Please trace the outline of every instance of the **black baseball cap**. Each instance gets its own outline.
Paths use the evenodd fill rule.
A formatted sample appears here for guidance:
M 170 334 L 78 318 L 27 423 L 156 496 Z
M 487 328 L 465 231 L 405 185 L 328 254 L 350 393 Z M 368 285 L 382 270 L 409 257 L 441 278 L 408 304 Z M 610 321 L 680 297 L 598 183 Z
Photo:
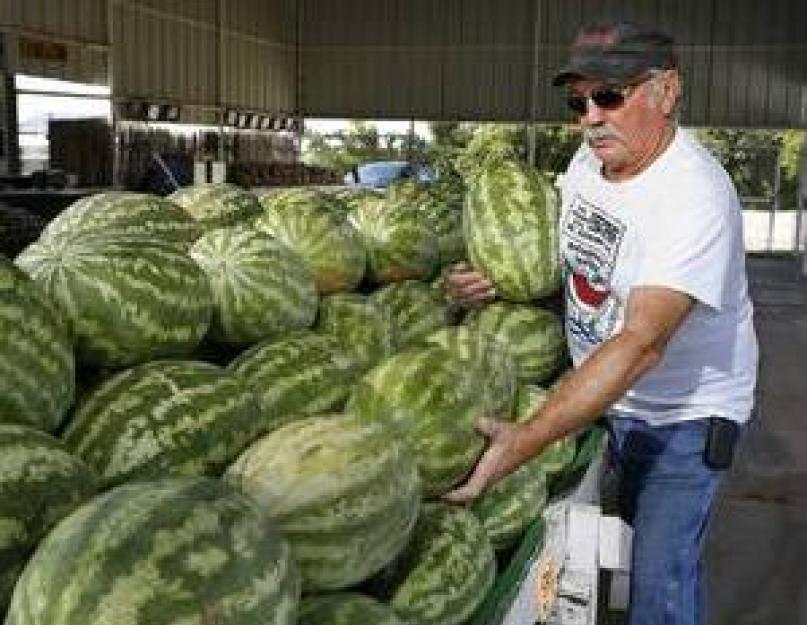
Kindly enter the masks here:
M 644 27 L 632 21 L 614 21 L 583 27 L 578 33 L 572 46 L 568 63 L 559 71 L 552 81 L 552 86 L 560 86 L 581 78 L 601 79 L 606 81 L 623 82 L 639 77 L 652 69 L 672 69 L 678 67 L 678 60 L 674 40 L 668 35 L 656 30 Z

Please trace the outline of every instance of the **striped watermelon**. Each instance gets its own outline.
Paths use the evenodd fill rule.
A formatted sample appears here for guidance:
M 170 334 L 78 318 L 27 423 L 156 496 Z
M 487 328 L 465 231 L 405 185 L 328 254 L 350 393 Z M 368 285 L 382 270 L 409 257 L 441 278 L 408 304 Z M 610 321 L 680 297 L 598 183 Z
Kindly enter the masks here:
M 490 391 L 501 397 L 515 398 L 517 390 L 518 366 L 511 352 L 490 336 L 479 333 L 464 325 L 442 328 L 423 339 L 425 344 L 438 346 L 448 350 L 455 356 L 470 363 L 481 373 Z M 515 406 L 513 402 L 504 409 L 506 414 L 511 414 Z
M 261 206 L 257 196 L 235 185 L 226 183 L 212 183 L 195 185 L 182 188 L 169 195 L 168 199 L 181 207 L 206 231 L 242 223 L 258 216 L 261 212 Z
M 150 479 L 171 475 L 199 476 L 220 474 L 239 453 L 261 433 L 263 425 L 257 398 L 236 375 L 208 363 L 166 360 L 148 363 L 116 374 L 87 395 L 79 406 L 64 435 L 65 444 L 99 473 L 105 487 L 136 479 Z
M 493 282 L 499 295 L 506 299 L 518 302 L 526 302 L 552 293 L 559 289 L 560 277 L 558 254 L 558 219 L 559 201 L 554 187 L 539 174 L 514 161 L 506 161 L 498 165 L 483 168 L 466 181 L 469 186 L 463 214 L 463 228 L 468 254 L 473 265 Z
M 368 270 L 371 280 L 376 283 L 384 284 L 411 279 L 427 280 L 435 274 L 438 268 L 439 254 L 437 235 L 431 230 L 430 225 L 415 213 L 383 199 L 376 201 L 364 201 L 350 213 L 350 218 L 361 236 L 368 253 Z
M 373 201 L 380 197 L 380 192 L 372 188 L 357 186 L 355 187 L 338 187 L 333 190 L 326 191 L 342 202 L 346 210 L 350 212 L 368 200 Z
M 562 363 L 565 353 L 565 339 L 561 322 L 558 316 L 550 311 L 524 304 L 498 301 L 471 312 L 465 322 L 477 331 L 492 336 L 511 351 L 519 366 L 521 380 L 525 382 L 542 382 L 552 377 Z
M 576 454 L 576 435 L 572 434 L 551 444 L 537 457 L 530 462 L 539 465 L 542 472 L 546 475 L 550 486 L 553 480 L 571 464 Z M 518 388 L 516 399 L 516 415 L 518 421 L 526 421 L 534 411 L 546 401 L 547 396 L 554 391 L 551 387 L 548 393 L 540 387 L 532 385 L 523 385 Z
M 283 335 L 291 330 L 302 329 L 312 325 L 316 317 L 319 298 L 313 276 L 298 255 L 274 238 L 246 227 L 234 227 L 210 231 L 202 236 L 190 250 L 190 254 L 206 274 L 209 280 L 213 296 L 214 310 L 210 333 L 215 340 L 233 345 L 249 345 L 266 338 Z
M 290 540 L 295 558 L 301 567 L 304 590 L 341 589 L 364 580 L 390 562 L 407 543 L 418 514 L 420 494 L 416 468 L 407 448 L 379 424 L 366 424 L 342 414 L 308 418 L 289 424 L 257 441 L 244 452 L 226 473 L 225 479 L 252 496 Z
M 390 568 L 389 594 L 391 607 L 405 621 L 422 625 L 459 625 L 471 617 L 493 585 L 496 569 L 494 552 L 478 519 L 464 508 L 435 503 L 424 506 L 411 541 L 404 553 Z
M 555 453 L 555 449 L 564 444 L 555 443 L 539 456 L 527 462 L 518 469 L 495 484 L 472 503 L 472 510 L 480 520 L 495 550 L 507 549 L 512 546 L 530 523 L 541 514 L 547 500 L 547 474 L 544 461 Z M 525 421 L 545 400 L 548 393 L 539 387 L 521 386 L 518 393 L 517 421 Z
M 32 244 L 14 261 L 38 282 L 67 315 L 76 341 L 77 355 L 82 362 L 102 367 L 124 367 L 161 357 L 188 354 L 200 341 L 208 329 L 212 310 L 212 300 L 206 276 L 193 260 L 174 246 L 141 237 L 86 235 L 79 239 L 57 238 Z
M 75 388 L 75 364 L 73 350 L 67 324 L 60 313 L 46 298 L 40 288 L 24 273 L 0 255 L 0 360 L 0 423 L 18 423 L 49 431 L 57 429 L 74 398 Z
M 291 209 L 269 208 L 264 211 L 263 215 L 253 222 L 254 227 L 275 237 L 301 256 L 313 274 L 320 293 L 325 294 L 355 290 L 364 275 L 367 261 L 366 254 L 359 235 L 343 213 L 326 209 L 314 204 L 302 204 Z
M 0 424 L 0 614 L 4 613 L 11 596 L 14 585 L 26 562 L 37 544 L 54 525 L 95 493 L 96 479 L 92 472 L 82 461 L 70 455 L 58 440 L 40 431 L 22 426 Z
M 339 213 L 345 213 L 348 208 L 340 194 L 329 192 L 320 188 L 302 186 L 264 193 L 260 197 L 260 203 L 264 211 L 268 212 L 278 210 L 282 211 L 287 210 L 293 212 L 299 209 L 306 210 L 311 207 L 321 208 L 327 211 L 333 211 Z
M 229 625 L 295 625 L 299 600 L 299 579 L 287 543 L 271 526 L 252 500 L 219 481 L 206 478 L 177 478 L 123 485 L 90 501 L 61 522 L 43 541 L 21 575 L 13 596 L 5 625 L 164 625 L 225 623 Z
M 243 353 L 230 363 L 229 368 L 246 382 L 257 395 L 261 404 L 262 418 L 266 430 L 272 430 L 300 417 L 341 410 L 347 398 L 355 378 L 361 371 L 361 366 L 337 338 L 308 331 L 300 331 L 281 339 L 262 342 Z
M 321 301 L 317 328 L 320 332 L 331 335 L 341 340 L 346 350 L 351 352 L 362 370 L 367 370 L 382 360 L 392 355 L 396 348 L 395 328 L 389 310 L 380 306 L 372 298 L 351 292 L 350 294 L 336 294 L 325 297 Z
M 176 204 L 163 198 L 147 194 L 113 191 L 85 197 L 74 202 L 51 221 L 41 234 L 40 241 L 64 236 L 74 238 L 93 233 L 101 233 L 145 237 L 177 244 L 185 250 L 202 232 L 200 226 Z
M 440 267 L 462 260 L 466 254 L 462 226 L 462 196 L 454 196 L 446 186 L 437 183 L 423 184 L 410 179 L 392 185 L 388 190 L 388 205 L 394 210 L 411 210 L 428 224 L 431 230 L 437 235 Z
M 405 625 L 388 606 L 368 596 L 353 592 L 340 592 L 323 595 L 317 595 L 303 598 L 300 607 L 299 625 Z
M 427 284 L 413 279 L 388 285 L 374 292 L 371 297 L 373 301 L 389 311 L 396 329 L 396 336 L 399 347 L 413 346 L 422 342 L 425 337 L 438 330 L 449 325 L 452 317 L 448 302 L 442 297 L 441 293 Z
M 512 419 L 513 387 L 509 396 L 489 383 L 482 368 L 468 366 L 468 362 L 439 347 L 426 347 L 407 350 L 388 359 L 367 373 L 356 385 L 345 410 L 364 421 L 389 423 L 407 439 L 415 452 L 425 497 L 439 496 L 463 479 L 472 468 L 485 445 L 485 439 L 475 430 L 474 423 L 478 417 L 496 415 Z

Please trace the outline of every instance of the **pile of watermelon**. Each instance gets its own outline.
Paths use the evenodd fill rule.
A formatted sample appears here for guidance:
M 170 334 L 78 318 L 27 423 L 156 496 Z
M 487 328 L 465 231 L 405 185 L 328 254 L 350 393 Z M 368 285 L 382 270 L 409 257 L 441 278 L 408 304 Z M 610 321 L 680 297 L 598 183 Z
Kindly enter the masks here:
M 121 192 L 99 194 L 71 205 L 13 260 L 0 257 L 0 609 L 7 625 L 317 624 L 362 623 L 457 625 L 470 619 L 495 581 L 498 561 L 543 509 L 549 484 L 574 457 L 575 440 L 562 441 L 466 509 L 442 504 L 440 496 L 466 478 L 486 443 L 473 424 L 483 414 L 511 420 L 528 417 L 565 364 L 560 319 L 535 299 L 557 289 L 555 258 L 548 248 L 556 238 L 554 189 L 514 162 L 481 163 L 463 203 L 411 182 L 386 192 L 332 193 L 303 189 L 260 197 L 228 184 L 183 189 L 167 199 Z M 448 301 L 437 278 L 452 262 L 466 260 L 466 256 L 495 281 L 505 299 L 466 314 Z

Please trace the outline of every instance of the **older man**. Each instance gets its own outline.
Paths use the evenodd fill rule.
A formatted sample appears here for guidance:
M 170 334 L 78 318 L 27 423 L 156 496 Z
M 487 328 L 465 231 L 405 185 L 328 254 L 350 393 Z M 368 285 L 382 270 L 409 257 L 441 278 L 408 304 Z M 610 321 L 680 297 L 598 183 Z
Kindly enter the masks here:
M 563 177 L 560 252 L 565 279 L 567 341 L 576 369 L 527 423 L 515 425 L 482 418 L 477 427 L 489 437 L 489 446 L 468 482 L 446 496 L 453 501 L 468 500 L 558 439 L 588 425 L 605 412 L 610 425 L 610 453 L 621 469 L 626 515 L 635 527 L 629 621 L 630 625 L 701 625 L 705 622 L 701 552 L 710 509 L 721 470 L 728 466 L 739 426 L 750 417 L 756 378 L 757 348 L 747 290 L 740 207 L 732 182 L 717 161 L 676 123 L 683 88 L 672 38 L 629 22 L 614 22 L 581 29 L 573 45 L 569 62 L 554 79 L 554 85 L 566 89 L 566 99 L 583 132 L 584 141 Z M 490 299 L 495 286 L 465 265 L 451 274 L 449 286 L 456 299 L 468 302 Z

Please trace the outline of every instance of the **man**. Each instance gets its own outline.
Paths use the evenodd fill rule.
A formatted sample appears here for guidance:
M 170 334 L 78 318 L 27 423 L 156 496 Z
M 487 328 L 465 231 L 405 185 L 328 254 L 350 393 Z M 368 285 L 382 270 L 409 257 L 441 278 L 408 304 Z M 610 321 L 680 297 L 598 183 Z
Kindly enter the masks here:
M 559 438 L 585 427 L 605 413 L 610 427 L 610 451 L 622 471 L 621 486 L 634 533 L 629 624 L 701 625 L 705 622 L 701 552 L 710 509 L 721 470 L 728 465 L 736 432 L 750 414 L 756 377 L 757 348 L 747 290 L 740 206 L 727 172 L 676 122 L 681 96 L 681 78 L 673 42 L 668 36 L 625 21 L 581 29 L 574 43 L 569 62 L 552 82 L 567 89 L 567 101 L 583 132 L 584 141 L 563 177 L 560 249 L 565 284 L 567 341 L 576 368 L 550 400 L 522 425 L 481 418 L 478 427 L 489 439 L 489 446 L 467 483 L 446 495 L 451 501 L 467 501 Z M 456 299 L 468 303 L 488 300 L 495 295 L 494 285 L 466 265 L 451 274 L 448 287 Z

